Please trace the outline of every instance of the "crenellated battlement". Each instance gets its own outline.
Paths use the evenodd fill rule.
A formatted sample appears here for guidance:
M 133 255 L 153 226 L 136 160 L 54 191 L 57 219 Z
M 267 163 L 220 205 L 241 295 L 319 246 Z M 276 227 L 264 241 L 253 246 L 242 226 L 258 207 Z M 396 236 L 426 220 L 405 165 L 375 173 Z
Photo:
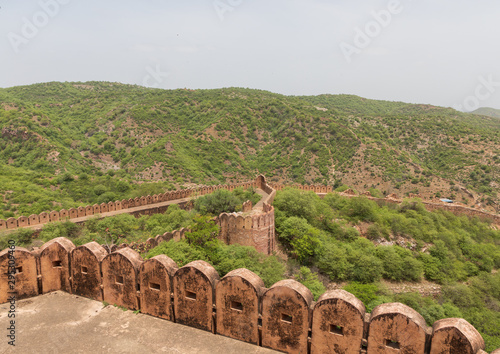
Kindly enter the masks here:
M 276 250 L 275 227 L 275 223 L 274 208 L 271 204 L 274 199 L 276 192 L 272 187 L 267 184 L 264 176 L 260 175 L 257 178 L 255 183 L 265 194 L 261 200 L 250 210 L 248 210 L 248 203 L 244 204 L 242 212 L 236 213 L 222 213 L 217 217 L 216 221 L 220 228 L 219 239 L 228 245 L 235 244 L 254 247 L 258 251 L 269 255 Z
M 315 303 L 309 289 L 295 280 L 281 280 L 267 289 L 259 276 L 247 269 L 233 270 L 221 278 L 211 265 L 203 261 L 195 261 L 179 268 L 173 260 L 163 254 L 144 261 L 133 249 L 125 248 L 109 253 L 100 245 L 93 242 L 77 247 L 68 239 L 61 237 L 47 242 L 40 250 L 33 252 L 14 246 L 0 252 L 0 303 L 6 303 L 13 290 L 9 289 L 8 274 L 14 274 L 16 299 L 22 299 L 58 290 L 124 307 L 160 318 L 250 343 L 290 353 L 419 353 L 424 354 L 451 353 L 484 354 L 484 342 L 478 331 L 465 320 L 457 318 L 438 320 L 429 328 L 421 315 L 414 310 L 400 303 L 386 303 L 378 306 L 368 314 L 363 303 L 353 295 L 343 290 L 327 291 Z
M 237 244 L 255 247 L 260 252 L 267 254 L 272 254 L 276 249 L 275 232 L 274 211 L 274 207 L 266 203 L 263 203 L 263 208 L 247 216 L 245 212 L 237 213 L 221 213 L 216 221 L 220 228 L 219 239 L 228 245 Z
M 443 210 L 448 211 L 456 215 L 466 215 L 470 217 L 477 217 L 492 220 L 496 225 L 500 225 L 500 215 L 496 214 L 493 214 L 466 206 L 461 204 L 437 202 L 422 200 L 422 203 L 426 209 L 426 210 L 431 211 Z M 272 188 L 278 191 L 280 191 L 287 187 L 290 187 L 306 191 L 312 191 L 321 196 L 327 193 L 333 192 L 333 186 L 315 185 L 303 185 L 293 184 L 289 185 L 281 184 L 271 184 Z M 397 195 L 393 193 L 383 198 L 372 197 L 369 192 L 365 192 L 359 195 L 351 189 L 349 189 L 343 192 L 339 192 L 338 194 L 349 198 L 362 196 L 375 201 L 399 204 L 403 202 Z M 419 197 L 414 195 L 410 194 L 410 197 Z
M 253 187 L 257 187 L 257 181 L 226 185 L 204 186 L 167 192 L 155 195 L 150 195 L 111 202 L 78 207 L 76 208 L 64 209 L 57 211 L 43 212 L 39 214 L 33 214 L 28 217 L 22 216 L 16 218 L 0 219 L 0 231 L 5 230 L 12 230 L 21 227 L 31 227 L 42 226 L 47 223 L 52 222 L 68 220 L 74 222 L 84 222 L 86 218 L 98 215 L 102 217 L 117 215 L 117 211 L 125 211 L 132 214 L 151 214 L 164 212 L 169 206 L 160 204 L 173 201 L 180 203 L 186 202 L 192 198 L 212 193 L 219 189 L 225 189 L 231 191 L 239 187 L 247 189 Z
M 137 215 L 163 213 L 168 207 L 165 203 L 174 201 L 179 204 L 187 203 L 190 198 L 209 194 L 219 189 L 225 189 L 231 191 L 238 187 L 249 188 L 253 187 L 262 189 L 267 195 L 263 202 L 271 205 L 277 192 L 287 187 L 293 187 L 301 190 L 312 191 L 320 195 L 333 192 L 333 186 L 315 185 L 288 185 L 267 183 L 264 176 L 260 175 L 255 181 L 227 185 L 203 186 L 181 190 L 171 191 L 151 196 L 145 196 L 120 200 L 113 202 L 97 204 L 68 209 L 56 210 L 16 218 L 0 219 L 0 230 L 12 230 L 23 227 L 42 227 L 45 223 L 68 220 L 75 222 L 84 222 L 86 218 L 98 215 L 101 217 L 112 216 L 121 211 Z M 495 224 L 500 225 L 500 215 L 489 213 L 462 205 L 438 203 L 427 201 L 421 201 L 428 211 L 445 210 L 460 215 L 475 216 L 492 220 Z M 393 194 L 384 198 L 375 198 L 364 192 L 363 196 L 374 201 L 382 201 L 400 204 L 403 201 Z M 338 194 L 349 197 L 355 197 L 359 196 L 353 191 L 349 190 Z

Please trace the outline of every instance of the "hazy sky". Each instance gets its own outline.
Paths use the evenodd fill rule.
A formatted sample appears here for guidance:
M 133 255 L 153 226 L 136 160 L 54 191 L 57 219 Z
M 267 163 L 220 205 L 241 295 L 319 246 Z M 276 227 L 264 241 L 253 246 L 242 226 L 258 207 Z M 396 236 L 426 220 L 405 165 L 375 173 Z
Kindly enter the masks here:
M 447 106 L 469 110 L 479 106 L 500 107 L 500 0 L 357 0 L 353 1 L 319 0 L 93 0 L 0 0 L 0 87 L 5 87 L 51 81 L 111 81 L 164 88 L 217 88 L 230 86 L 256 88 L 289 95 L 304 95 L 349 93 L 369 98 Z

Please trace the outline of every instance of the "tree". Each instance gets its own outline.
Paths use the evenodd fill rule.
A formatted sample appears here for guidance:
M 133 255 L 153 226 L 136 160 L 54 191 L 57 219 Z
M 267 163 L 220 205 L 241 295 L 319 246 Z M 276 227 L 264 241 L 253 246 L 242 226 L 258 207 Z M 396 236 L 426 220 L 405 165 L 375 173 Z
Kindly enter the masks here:
M 219 226 L 215 222 L 210 216 L 198 216 L 194 218 L 194 223 L 189 227 L 190 231 L 186 232 L 185 236 L 188 243 L 197 246 L 204 247 L 208 247 L 210 242 L 216 240 L 219 233 Z
M 283 223 L 281 223 L 278 231 L 280 240 L 291 250 L 291 254 L 294 255 L 301 264 L 309 264 L 316 253 L 317 253 L 321 244 L 319 238 L 320 230 L 310 225 L 305 219 L 295 216 L 286 219 Z
M 240 203 L 237 197 L 229 191 L 222 189 L 218 189 L 214 193 L 198 198 L 195 202 L 195 209 L 202 214 L 209 214 L 218 216 L 220 214 L 224 212 L 235 212 L 237 207 Z

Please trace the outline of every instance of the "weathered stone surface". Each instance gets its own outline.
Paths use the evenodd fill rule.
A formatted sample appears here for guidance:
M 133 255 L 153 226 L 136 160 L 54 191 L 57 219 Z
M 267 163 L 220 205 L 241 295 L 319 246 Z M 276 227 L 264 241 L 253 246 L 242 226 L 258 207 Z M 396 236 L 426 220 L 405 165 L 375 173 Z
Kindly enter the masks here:
M 29 226 L 29 221 L 28 217 L 22 216 L 18 218 L 18 223 L 17 221 L 18 227 L 24 227 Z
M 6 249 L 0 252 L 0 303 L 4 303 L 8 301 L 9 293 L 15 290 L 16 294 L 16 300 L 28 297 L 38 296 L 37 273 L 36 257 L 26 249 L 21 247 L 15 247 L 9 258 L 9 249 Z M 13 272 L 15 268 L 15 284 L 9 283 L 9 278 L 8 274 Z M 14 286 L 13 290 L 10 285 Z M 9 269 L 9 266 L 14 268 Z
M 424 319 L 421 315 L 411 308 L 400 303 L 387 303 L 377 306 L 372 312 L 369 326 L 368 349 L 368 353 L 394 353 L 399 349 L 398 353 L 405 354 L 423 354 L 425 350 L 426 336 L 427 327 Z
M 108 204 L 103 202 L 103 203 L 100 204 L 100 212 L 103 213 L 108 212 Z
M 7 228 L 7 224 L 5 220 L 1 219 L 0 220 L 0 230 L 5 230 Z
M 11 217 L 6 220 L 7 228 L 10 229 L 14 229 L 18 227 L 17 219 Z
M 30 225 L 36 225 L 40 224 L 39 217 L 37 214 L 31 214 L 29 217 L 29 221 Z
M 485 350 L 485 344 L 483 339 L 477 330 L 469 323 L 466 320 L 458 318 L 449 318 L 436 321 L 433 325 L 433 334 L 431 344 L 431 354 L 453 354 L 451 353 L 475 354 L 481 350 Z
M 264 283 L 259 276 L 247 269 L 236 269 L 225 275 L 217 285 L 216 290 L 217 326 L 217 333 L 229 337 L 254 344 L 258 344 L 259 340 L 258 331 L 259 305 L 259 299 L 264 288 Z
M 242 212 L 249 212 L 251 211 L 253 206 L 251 201 L 249 200 L 245 202 L 244 201 L 242 208 Z
M 60 220 L 61 220 L 65 221 L 69 216 L 68 211 L 65 209 L 61 209 L 59 213 L 60 215 Z
M 21 312 L 16 320 L 17 329 L 15 347 L 7 345 L 7 326 L 8 304 L 0 305 L 0 317 L 2 337 L 0 343 L 0 353 L 5 354 L 105 354 L 126 353 L 135 354 L 279 354 L 274 351 L 186 326 L 179 325 L 172 322 L 139 313 L 135 314 L 131 311 L 124 311 L 113 306 L 104 307 L 103 303 L 77 296 L 73 296 L 63 292 L 55 292 L 20 301 L 16 304 Z
M 51 211 L 49 214 L 49 218 L 51 222 L 59 221 L 60 216 L 58 211 Z
M 42 278 L 42 293 L 44 294 L 52 291 L 59 290 L 71 293 L 70 279 L 70 255 L 75 246 L 71 241 L 63 237 L 58 237 L 44 244 L 40 249 L 40 267 Z
M 365 307 L 362 302 L 353 295 L 343 290 L 333 290 L 325 293 L 319 298 L 314 308 L 312 325 L 311 354 L 324 353 L 359 353 L 361 348 L 364 325 Z
M 305 286 L 294 280 L 287 279 L 278 282 L 265 292 L 262 299 L 262 346 L 290 353 L 307 353 L 307 344 L 310 307 L 313 300 L 312 293 Z
M 137 294 L 138 276 L 138 271 L 142 263 L 142 259 L 137 252 L 129 248 L 124 248 L 108 255 L 102 260 L 103 288 L 104 301 L 133 310 L 138 310 L 138 298 Z
M 41 224 L 44 224 L 49 222 L 50 221 L 49 216 L 49 214 L 45 212 L 43 212 L 39 214 L 39 219 Z
M 213 322 L 212 318 L 213 310 L 213 306 L 215 298 L 214 289 L 219 276 L 215 269 L 209 263 L 202 261 L 193 261 L 179 269 L 174 276 L 174 305 L 176 317 L 176 322 L 203 330 L 212 331 L 213 327 Z
M 166 255 L 158 255 L 142 263 L 139 271 L 141 295 L 141 312 L 147 314 L 169 320 L 174 320 L 173 315 L 171 299 L 172 285 L 172 278 L 175 272 L 178 268 L 176 263 Z
M 73 219 L 79 217 L 78 212 L 79 214 L 79 210 L 74 208 L 70 208 L 69 211 L 69 215 L 70 219 Z
M 217 219 L 217 222 L 220 227 L 219 239 L 227 244 L 237 244 L 247 246 L 251 246 L 255 248 L 260 252 L 266 254 L 271 254 L 275 249 L 275 238 L 274 207 L 264 204 L 262 213 L 244 216 L 234 213 L 221 213 Z
M 81 206 L 77 208 L 77 215 L 78 217 L 82 217 L 86 216 L 86 208 L 82 206 Z
M 100 301 L 104 300 L 103 299 L 101 287 L 101 263 L 108 253 L 106 251 L 102 246 L 95 242 L 91 242 L 74 249 L 71 253 L 71 263 L 72 285 L 73 293 L 82 296 Z

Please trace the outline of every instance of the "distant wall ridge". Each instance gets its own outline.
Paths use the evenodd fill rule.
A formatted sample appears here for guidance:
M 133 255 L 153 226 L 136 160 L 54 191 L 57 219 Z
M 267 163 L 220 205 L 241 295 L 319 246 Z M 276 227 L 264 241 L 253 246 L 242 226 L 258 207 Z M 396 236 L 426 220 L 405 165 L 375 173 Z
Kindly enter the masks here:
M 189 198 L 209 194 L 219 189 L 225 189 L 231 191 L 240 187 L 247 189 L 258 186 L 256 181 L 224 185 L 202 186 L 180 190 L 170 191 L 164 193 L 120 200 L 113 202 L 104 203 L 77 207 L 78 208 L 63 209 L 59 211 L 43 212 L 39 214 L 33 214 L 27 217 L 23 216 L 16 218 L 11 217 L 6 220 L 0 219 L 0 231 L 5 230 L 12 230 L 20 227 L 37 226 L 52 222 L 67 220 L 77 222 L 81 221 L 86 217 L 97 215 L 114 216 L 105 214 L 117 211 L 129 209 L 130 213 L 141 212 L 153 214 L 159 212 L 164 212 L 169 206 L 165 206 L 157 211 L 139 210 L 134 210 L 134 208 L 145 206 L 149 206 L 153 209 L 156 204 L 172 201 L 182 201 Z
M 258 187 L 268 194 L 267 199 L 263 202 L 272 205 L 276 192 L 287 187 L 291 187 L 307 191 L 312 191 L 321 196 L 334 191 L 332 186 L 320 185 L 308 185 L 267 183 L 264 176 L 260 175 L 253 181 L 225 185 L 205 186 L 165 192 L 151 196 L 150 195 L 104 203 L 84 206 L 56 211 L 44 212 L 16 218 L 0 219 L 0 231 L 17 229 L 23 227 L 42 226 L 46 223 L 67 220 L 75 222 L 80 222 L 87 217 L 96 215 L 111 216 L 115 211 L 126 210 L 133 215 L 163 213 L 169 206 L 154 206 L 162 203 L 177 200 L 179 204 L 186 203 L 188 198 L 196 196 L 209 194 L 219 189 L 225 189 L 231 191 L 239 187 L 245 188 Z M 490 213 L 461 205 L 430 202 L 431 201 L 421 201 L 428 211 L 445 210 L 460 215 L 475 216 L 492 220 L 495 224 L 500 225 L 500 215 Z M 362 196 L 375 201 L 382 201 L 399 204 L 403 201 L 393 194 L 384 198 L 376 198 L 366 193 Z M 348 197 L 355 197 L 359 196 L 353 191 L 349 190 L 338 194 Z M 148 206 L 151 208 L 140 210 L 134 210 L 144 206 Z
M 431 201 L 421 200 L 425 208 L 429 211 L 443 210 L 448 211 L 456 215 L 466 215 L 470 217 L 477 217 L 493 221 L 496 225 L 500 225 L 500 215 L 491 213 L 466 206 L 453 203 L 435 202 Z M 270 183 L 270 186 L 277 191 L 281 191 L 285 188 L 290 187 L 306 191 L 312 191 L 321 196 L 324 194 L 334 192 L 332 186 L 316 185 L 280 184 Z M 378 202 L 386 202 L 400 204 L 404 201 L 394 193 L 382 198 L 373 197 L 369 192 L 358 194 L 351 189 L 349 189 L 343 192 L 337 192 L 339 195 L 350 198 L 355 197 L 365 197 L 368 199 Z M 418 198 L 420 196 L 411 194 L 409 198 L 414 197 Z

